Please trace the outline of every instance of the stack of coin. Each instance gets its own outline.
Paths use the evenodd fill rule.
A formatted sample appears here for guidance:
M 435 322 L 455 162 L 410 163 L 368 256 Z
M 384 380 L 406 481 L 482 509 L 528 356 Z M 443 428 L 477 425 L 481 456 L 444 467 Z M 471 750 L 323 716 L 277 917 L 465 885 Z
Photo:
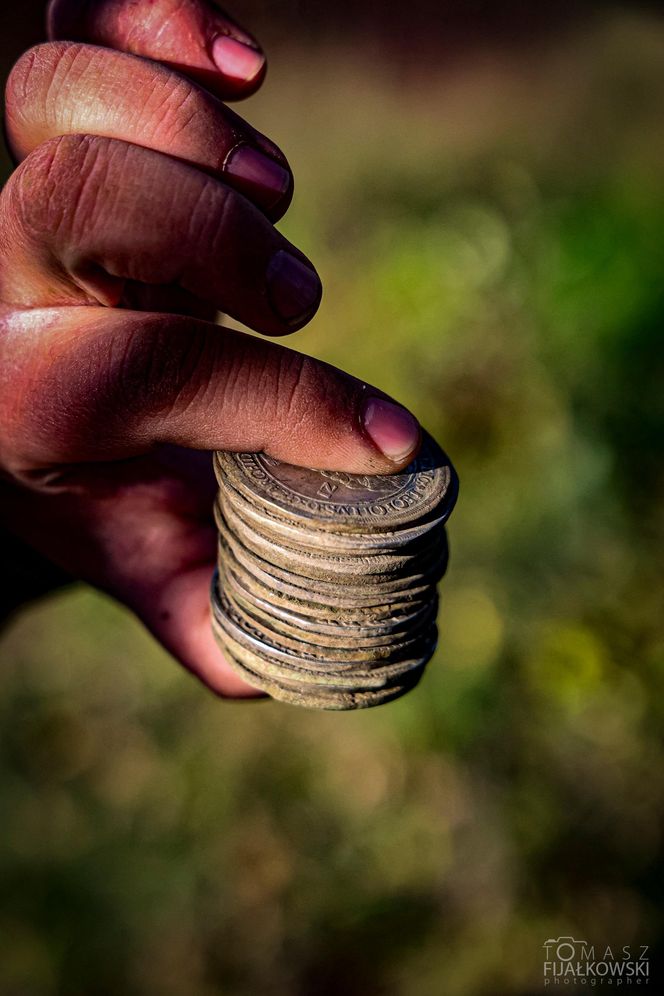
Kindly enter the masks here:
M 269 693 L 274 698 L 312 708 L 337 710 L 369 707 L 396 698 L 415 686 L 436 647 L 437 584 L 447 565 L 447 545 L 444 524 L 456 500 L 458 481 L 450 462 L 430 436 L 426 435 L 418 458 L 402 473 L 386 476 L 361 476 L 300 468 L 254 453 L 216 453 L 213 461 L 220 489 L 214 512 L 219 532 L 219 559 L 212 590 L 213 631 L 228 661 L 248 683 Z

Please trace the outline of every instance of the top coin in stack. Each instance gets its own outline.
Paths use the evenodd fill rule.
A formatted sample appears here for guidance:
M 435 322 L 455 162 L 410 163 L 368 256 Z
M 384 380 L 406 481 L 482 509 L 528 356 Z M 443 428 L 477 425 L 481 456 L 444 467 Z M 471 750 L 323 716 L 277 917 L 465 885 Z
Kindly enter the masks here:
M 401 695 L 416 684 L 436 645 L 436 585 L 447 565 L 447 549 L 444 524 L 455 503 L 459 482 L 447 457 L 427 433 L 419 455 L 403 472 L 393 475 L 356 475 L 296 467 L 256 453 L 216 453 L 214 463 L 220 490 L 214 513 L 219 530 L 219 567 L 212 594 L 214 632 L 231 664 L 252 684 L 283 700 L 315 708 L 340 709 L 367 707 Z
M 254 509 L 274 516 L 274 522 L 288 523 L 303 530 L 305 539 L 310 529 L 338 533 L 397 534 L 406 526 L 415 526 L 434 514 L 436 520 L 445 519 L 454 505 L 458 489 L 458 480 L 449 460 L 430 436 L 426 433 L 419 455 L 403 472 L 393 475 L 356 475 L 331 471 L 316 471 L 284 463 L 260 453 L 215 453 L 215 469 L 221 487 L 240 493 Z

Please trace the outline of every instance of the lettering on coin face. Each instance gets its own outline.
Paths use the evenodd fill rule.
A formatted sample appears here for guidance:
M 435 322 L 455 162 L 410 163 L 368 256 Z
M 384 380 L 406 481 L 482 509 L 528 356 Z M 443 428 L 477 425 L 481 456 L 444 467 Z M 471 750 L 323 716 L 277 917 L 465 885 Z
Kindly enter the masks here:
M 337 472 L 310 470 L 279 462 L 263 454 L 240 454 L 238 459 L 252 480 L 261 483 L 268 494 L 277 499 L 286 499 L 294 509 L 303 507 L 316 514 L 356 517 L 381 517 L 389 515 L 391 509 L 405 509 L 417 503 L 418 499 L 426 493 L 433 477 L 433 470 L 412 471 L 390 477 L 386 476 L 367 477 Z
M 456 496 L 456 477 L 448 459 L 429 436 L 425 436 L 422 450 L 414 462 L 402 472 L 394 475 L 354 475 L 342 472 L 308 469 L 280 462 L 264 454 L 246 453 L 219 455 L 221 467 L 229 476 L 230 482 L 256 500 L 273 502 L 284 512 L 294 516 L 359 527 L 364 521 L 369 528 L 390 529 L 392 525 L 417 519 L 448 500 L 451 508 Z
M 381 475 L 353 475 L 348 473 L 322 470 L 318 471 L 307 470 L 280 462 L 263 454 L 257 454 L 257 463 L 272 479 L 275 485 L 289 488 L 293 493 L 304 499 L 318 499 L 335 505 L 361 502 L 370 504 L 392 499 L 412 488 L 418 471 L 408 468 L 405 473 L 393 476 Z M 432 476 L 432 470 L 426 471 L 422 468 L 419 472 Z

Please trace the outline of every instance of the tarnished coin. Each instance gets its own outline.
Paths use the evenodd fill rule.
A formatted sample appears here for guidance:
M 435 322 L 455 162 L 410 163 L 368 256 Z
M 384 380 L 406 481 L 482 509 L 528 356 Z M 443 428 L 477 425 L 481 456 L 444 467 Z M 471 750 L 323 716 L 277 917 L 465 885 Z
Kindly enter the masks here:
M 386 596 L 388 602 L 404 592 L 419 593 L 425 588 L 437 583 L 443 575 L 447 565 L 447 553 L 427 557 L 426 561 L 417 565 L 417 573 L 391 577 L 386 580 L 372 575 L 365 575 L 363 580 L 357 576 L 339 576 L 337 580 L 311 577 L 311 572 L 307 574 L 295 572 L 268 561 L 245 546 L 221 521 L 217 520 L 219 531 L 220 555 L 223 556 L 223 545 L 229 546 L 238 561 L 250 572 L 256 570 L 270 575 L 276 582 L 277 587 L 283 586 L 298 587 L 308 593 L 308 597 L 323 596 L 344 596 L 353 604 L 355 597 L 359 599 Z
M 323 561 L 328 557 L 333 563 L 339 559 L 348 564 L 370 558 L 378 564 L 383 563 L 387 569 L 399 570 L 404 566 L 429 552 L 437 545 L 445 542 L 445 530 L 441 517 L 427 522 L 426 531 L 421 531 L 417 538 L 406 544 L 387 542 L 379 544 L 371 542 L 376 538 L 370 534 L 340 534 L 330 531 L 315 530 L 308 527 L 292 529 L 287 533 L 279 530 L 276 519 L 248 514 L 249 503 L 237 504 L 235 498 L 231 499 L 228 489 L 220 488 L 215 508 L 216 517 L 225 519 L 236 534 L 242 537 L 248 536 L 262 545 L 268 544 L 293 553 L 311 555 L 312 559 Z M 380 535 L 390 540 L 398 534 L 385 533 Z
M 401 598 L 381 595 L 379 604 L 373 599 L 366 604 L 354 600 L 340 599 L 335 603 L 329 594 L 325 600 L 301 588 L 287 586 L 264 573 L 263 579 L 243 568 L 234 557 L 230 549 L 222 543 L 223 549 L 219 557 L 219 569 L 229 570 L 237 581 L 252 595 L 263 598 L 273 606 L 301 615 L 327 620 L 333 625 L 376 625 L 389 624 L 392 619 L 400 615 L 408 615 L 421 610 L 431 597 L 431 586 L 422 587 L 420 598 L 409 598 L 408 592 Z
M 355 691 L 347 690 L 343 692 L 327 693 L 310 689 L 302 690 L 287 686 L 265 676 L 261 670 L 253 670 L 236 657 L 228 647 L 224 645 L 225 656 L 231 666 L 248 684 L 265 692 L 274 699 L 285 703 L 315 710 L 336 711 L 348 711 L 374 707 L 398 699 L 417 685 L 424 671 L 424 666 L 418 671 L 411 672 L 406 680 L 400 684 L 373 691 Z
M 228 480 L 220 475 L 220 493 L 222 502 L 230 506 L 245 524 L 252 526 L 263 535 L 272 537 L 274 541 L 299 549 L 309 550 L 319 553 L 330 551 L 340 555 L 376 553 L 392 553 L 405 548 L 411 550 L 420 549 L 430 541 L 430 533 L 443 526 L 448 513 L 430 516 L 414 526 L 406 526 L 397 531 L 340 533 L 316 528 L 312 521 L 305 520 L 299 524 L 282 518 L 264 505 L 255 504 L 246 496 L 239 493 L 229 484 Z
M 215 454 L 214 464 L 220 488 L 214 510 L 218 531 L 218 569 L 211 591 L 212 625 L 215 637 L 230 664 L 247 682 L 280 700 L 311 708 L 342 710 L 372 707 L 402 695 L 416 685 L 437 644 L 437 583 L 447 567 L 448 551 L 444 523 L 456 500 L 458 481 L 449 460 L 427 434 L 419 457 L 400 475 L 371 477 L 310 470 L 281 463 L 260 454 Z
M 437 553 L 443 555 L 445 544 L 443 527 L 439 527 L 440 532 L 432 534 L 430 546 L 425 553 L 402 551 L 393 554 L 371 551 L 360 554 L 340 556 L 329 552 L 315 552 L 298 550 L 286 545 L 276 543 L 273 537 L 267 536 L 245 523 L 225 501 L 220 500 L 215 510 L 216 521 L 220 532 L 226 527 L 228 531 L 239 538 L 245 547 L 266 561 L 296 575 L 340 583 L 357 583 L 360 578 L 370 577 L 372 583 L 389 582 L 396 576 L 403 575 L 409 576 L 425 562 L 433 561 Z
M 436 511 L 438 517 L 449 515 L 457 497 L 458 481 L 449 459 L 426 432 L 417 459 L 402 472 L 394 475 L 363 476 L 327 471 L 310 470 L 277 461 L 262 454 L 234 453 L 216 453 L 213 461 L 219 481 L 224 481 L 255 505 L 264 506 L 283 518 L 297 523 L 306 520 L 318 529 L 340 532 L 394 532 L 402 525 L 414 524 Z
M 371 649 L 379 647 L 394 648 L 406 641 L 415 639 L 436 617 L 438 600 L 435 596 L 430 600 L 424 612 L 420 612 L 419 617 L 398 628 L 394 626 L 381 633 L 375 628 L 362 628 L 359 624 L 352 627 L 339 625 L 330 633 L 330 626 L 321 623 L 316 619 L 279 612 L 268 602 L 248 596 L 229 571 L 221 568 L 219 576 L 219 590 L 226 592 L 230 601 L 253 620 L 258 628 L 273 632 L 279 636 L 307 643 L 324 650 L 332 656 L 333 648 Z
M 213 609 L 221 626 L 235 638 L 255 652 L 262 652 L 271 658 L 305 670 L 330 672 L 335 671 L 353 670 L 358 674 L 364 667 L 372 669 L 388 663 L 422 657 L 418 651 L 424 646 L 430 646 L 434 625 L 433 620 L 424 632 L 386 646 L 382 645 L 363 647 L 354 645 L 330 648 L 312 644 L 277 632 L 266 626 L 243 610 L 232 598 L 232 594 L 227 590 L 221 591 L 217 588 L 213 596 Z
M 389 590 L 375 592 L 370 589 L 360 590 L 346 586 L 325 585 L 322 591 L 317 591 L 303 579 L 294 578 L 288 581 L 271 573 L 269 563 L 261 565 L 232 537 L 225 538 L 219 535 L 219 560 L 222 564 L 228 560 L 238 573 L 242 573 L 248 585 L 258 584 L 275 593 L 275 597 L 292 598 L 312 606 L 315 611 L 344 612 L 354 612 L 363 608 L 371 608 L 387 614 L 394 608 L 411 604 L 418 605 L 430 595 L 431 585 L 427 583 L 395 593 Z
M 311 685 L 321 689 L 363 689 L 380 688 L 400 682 L 410 673 L 424 666 L 435 650 L 436 638 L 435 627 L 420 641 L 412 654 L 396 661 L 358 662 L 320 660 L 307 653 L 264 643 L 260 636 L 255 633 L 224 596 L 213 593 L 213 629 L 222 649 L 229 650 L 246 665 L 276 680 L 303 689 Z
M 393 663 L 372 671 L 351 669 L 346 673 L 331 669 L 327 672 L 303 671 L 297 664 L 281 663 L 262 653 L 258 654 L 233 637 L 219 620 L 215 619 L 213 626 L 215 635 L 224 654 L 267 679 L 302 693 L 338 693 L 379 691 L 390 687 L 402 685 L 410 679 L 411 675 L 420 673 L 425 664 L 414 660 L 399 664 Z
M 226 558 L 219 566 L 221 586 L 230 585 L 237 601 L 254 607 L 257 612 L 306 632 L 333 637 L 341 639 L 370 638 L 391 640 L 393 635 L 417 628 L 438 601 L 435 589 L 423 603 L 412 603 L 401 606 L 379 607 L 379 612 L 374 608 L 359 608 L 352 611 L 337 609 L 330 613 L 329 607 L 305 601 L 288 598 L 257 584 L 249 582 L 246 574 L 237 574 L 230 559 Z

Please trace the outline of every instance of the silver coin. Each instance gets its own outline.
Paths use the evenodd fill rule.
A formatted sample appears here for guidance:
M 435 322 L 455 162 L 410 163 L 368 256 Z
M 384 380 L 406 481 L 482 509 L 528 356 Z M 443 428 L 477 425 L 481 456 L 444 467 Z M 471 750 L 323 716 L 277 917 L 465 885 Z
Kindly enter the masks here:
M 362 647 L 341 647 L 329 648 L 315 645 L 274 632 L 249 615 L 234 601 L 229 590 L 220 591 L 217 587 L 212 600 L 214 617 L 224 631 L 250 651 L 262 658 L 267 668 L 269 662 L 306 673 L 341 674 L 350 671 L 355 678 L 393 664 L 405 668 L 404 662 L 423 657 L 421 650 L 430 646 L 435 628 L 434 622 L 423 633 L 388 646 Z
M 305 606 L 310 605 L 315 612 L 352 613 L 367 607 L 386 614 L 408 605 L 418 605 L 431 594 L 431 584 L 426 584 L 399 592 L 388 591 L 375 593 L 370 590 L 363 593 L 348 586 L 326 585 L 323 591 L 314 590 L 311 586 L 303 587 L 304 581 L 296 578 L 294 583 L 275 577 L 269 570 L 270 564 L 261 565 L 233 538 L 226 539 L 219 535 L 219 563 L 229 562 L 235 571 L 242 574 L 248 584 L 256 583 L 275 593 L 275 598 L 293 598 Z
M 368 692 L 379 692 L 388 688 L 402 685 L 409 681 L 412 675 L 420 673 L 425 665 L 411 662 L 411 666 L 399 672 L 395 667 L 385 668 L 380 672 L 345 675 L 340 675 L 336 672 L 314 674 L 308 672 L 304 678 L 300 669 L 281 666 L 269 659 L 256 654 L 247 648 L 245 644 L 235 639 L 219 624 L 214 633 L 225 656 L 231 656 L 258 677 L 281 685 L 301 694 L 328 694 Z
M 231 586 L 237 601 L 252 606 L 254 610 L 270 618 L 315 634 L 340 639 L 346 637 L 349 630 L 363 638 L 375 638 L 379 641 L 392 639 L 393 635 L 415 628 L 426 618 L 438 601 L 437 593 L 433 589 L 426 601 L 383 611 L 377 614 L 375 608 L 357 609 L 353 612 L 336 609 L 332 612 L 326 607 L 281 596 L 278 592 L 270 591 L 249 578 L 247 574 L 237 574 L 231 561 L 229 557 L 219 567 L 222 587 L 227 584 Z
M 249 453 L 216 453 L 213 461 L 218 478 L 257 504 L 265 506 L 278 515 L 295 522 L 309 521 L 318 529 L 345 532 L 396 531 L 400 525 L 414 524 L 436 511 L 438 517 L 448 515 L 455 503 L 458 487 L 458 479 L 448 458 L 429 435 L 425 433 L 421 450 L 414 462 L 400 474 L 367 476 L 306 469 L 277 461 L 263 454 Z
M 418 573 L 414 574 L 390 576 L 387 580 L 365 574 L 364 584 L 359 584 L 357 577 L 348 579 L 341 575 L 334 582 L 328 579 L 316 578 L 286 569 L 266 560 L 248 548 L 227 528 L 222 520 L 218 518 L 220 557 L 224 557 L 224 546 L 229 546 L 241 566 L 253 573 L 255 569 L 269 575 L 278 588 L 286 586 L 310 593 L 306 597 L 327 596 L 347 598 L 350 606 L 363 604 L 353 599 L 370 599 L 364 604 L 373 604 L 371 600 L 375 598 L 378 604 L 381 600 L 380 596 L 387 596 L 387 601 L 396 601 L 405 591 L 416 597 L 424 590 L 439 581 L 447 566 L 446 550 L 442 556 L 438 553 L 428 562 L 419 565 Z
M 421 671 L 430 657 L 393 663 L 371 670 L 366 669 L 341 671 L 337 668 L 332 668 L 317 670 L 303 669 L 297 661 L 284 663 L 252 647 L 242 638 L 237 638 L 226 617 L 222 614 L 214 616 L 213 627 L 216 638 L 223 650 L 258 675 L 301 692 L 324 692 L 329 693 L 379 690 L 408 681 L 410 675 Z
M 412 575 L 418 573 L 421 564 L 430 562 L 438 549 L 439 557 L 444 555 L 445 532 L 431 535 L 431 542 L 424 551 L 411 552 L 403 551 L 393 554 L 374 552 L 342 556 L 327 552 L 300 551 L 288 546 L 277 544 L 272 537 L 266 536 L 244 522 L 222 497 L 215 508 L 215 516 L 220 532 L 225 527 L 242 542 L 245 547 L 263 559 L 296 575 L 340 583 L 358 583 L 358 577 L 370 576 L 372 582 L 388 581 L 397 575 Z
M 411 672 L 406 682 L 377 691 L 325 693 L 311 690 L 306 691 L 290 688 L 254 671 L 235 656 L 231 648 L 221 641 L 221 647 L 230 666 L 250 685 L 267 693 L 274 699 L 290 705 L 322 711 L 348 711 L 374 707 L 395 700 L 408 692 L 417 685 L 424 671 L 424 666 L 417 672 Z
M 316 528 L 312 520 L 306 520 L 299 525 L 278 516 L 267 507 L 236 491 L 225 478 L 219 482 L 222 498 L 248 526 L 253 527 L 260 533 L 288 546 L 320 553 L 331 551 L 339 555 L 366 554 L 371 551 L 379 553 L 391 553 L 406 548 L 415 550 L 429 541 L 429 534 L 442 527 L 447 515 L 433 516 L 415 526 L 407 526 L 392 532 L 339 533 Z
M 431 596 L 431 586 L 425 586 L 418 597 L 410 599 L 407 591 L 405 595 L 392 597 L 381 595 L 379 604 L 373 598 L 366 604 L 357 600 L 333 599 L 332 595 L 320 596 L 297 587 L 283 584 L 263 571 L 260 578 L 257 573 L 251 573 L 238 563 L 229 547 L 223 545 L 223 539 L 219 544 L 223 551 L 219 558 L 219 567 L 232 571 L 235 578 L 251 593 L 263 598 L 274 606 L 306 616 L 330 620 L 335 626 L 370 620 L 378 625 L 389 622 L 395 616 L 415 612 L 421 609 Z
M 289 637 L 322 648 L 329 648 L 329 652 L 336 647 L 356 648 L 393 647 L 415 637 L 435 618 L 437 610 L 437 596 L 431 599 L 426 609 L 400 628 L 394 626 L 379 633 L 376 628 L 368 629 L 356 624 L 337 625 L 335 630 L 331 633 L 329 625 L 321 625 L 318 620 L 276 611 L 269 602 L 247 595 L 241 585 L 236 582 L 230 571 L 221 570 L 219 580 L 219 589 L 228 592 L 230 600 L 257 623 L 260 628 L 265 628 L 285 637 Z

